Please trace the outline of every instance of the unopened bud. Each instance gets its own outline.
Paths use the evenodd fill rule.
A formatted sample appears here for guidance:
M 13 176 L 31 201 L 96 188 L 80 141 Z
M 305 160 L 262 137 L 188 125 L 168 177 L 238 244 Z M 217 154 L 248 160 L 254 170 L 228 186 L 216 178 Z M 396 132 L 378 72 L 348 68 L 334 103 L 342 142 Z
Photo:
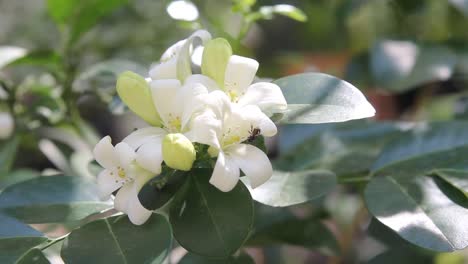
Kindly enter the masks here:
M 167 134 L 163 140 L 162 145 L 162 149 L 163 159 L 166 165 L 174 169 L 186 171 L 190 170 L 196 158 L 196 152 L 194 147 L 191 141 L 186 137 L 182 134 L 178 133 L 172 134 Z

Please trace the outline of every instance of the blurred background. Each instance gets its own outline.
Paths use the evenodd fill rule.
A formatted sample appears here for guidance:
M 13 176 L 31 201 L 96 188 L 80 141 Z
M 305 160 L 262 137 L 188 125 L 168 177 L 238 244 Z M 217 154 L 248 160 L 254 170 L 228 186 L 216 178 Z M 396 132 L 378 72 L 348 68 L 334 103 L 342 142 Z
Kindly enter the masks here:
M 101 17 L 96 25 L 80 33 L 80 37 L 72 37 L 50 14 L 46 0 L 0 0 L 0 45 L 22 47 L 37 54 L 36 65 L 22 65 L 1 70 L 0 77 L 11 81 L 17 87 L 16 96 L 25 104 L 14 107 L 17 114 L 32 112 L 22 125 L 49 135 L 55 140 L 61 136 L 43 128 L 47 126 L 61 124 L 74 113 L 68 110 L 60 73 L 54 75 L 54 55 L 66 55 L 65 65 L 74 78 L 67 80 L 75 93 L 80 94 L 73 102 L 80 117 L 87 122 L 79 129 L 87 143 L 96 142 L 97 136 L 111 134 L 116 142 L 142 123 L 127 113 L 115 93 L 115 74 L 129 69 L 146 76 L 149 65 L 157 61 L 167 47 L 198 29 L 207 29 L 216 37 L 223 37 L 231 42 L 234 53 L 255 58 L 260 62 L 259 77 L 273 79 L 301 72 L 316 71 L 332 74 L 346 80 L 362 90 L 377 110 L 376 120 L 385 121 L 414 121 L 468 119 L 468 0 L 311 0 L 307 1 L 269 0 L 221 1 L 217 0 L 169 1 L 132 0 Z M 361 186 L 340 189 L 310 208 L 297 208 L 296 213 L 312 212 L 318 214 L 324 211 L 312 209 L 326 207 L 326 213 L 335 216 L 338 221 L 327 223 L 339 239 L 343 257 L 335 259 L 317 251 L 288 247 L 280 253 L 270 249 L 260 252 L 254 248 L 250 253 L 265 263 L 359 263 L 368 261 L 384 251 L 389 242 L 407 248 L 397 252 L 413 263 L 466 263 L 466 253 L 442 254 L 414 249 L 376 221 L 369 222 L 362 210 L 362 202 L 357 195 Z M 373 161 L 385 142 L 381 140 L 368 141 L 379 133 L 396 133 L 388 123 L 383 123 L 367 134 L 356 137 L 351 132 L 357 131 L 364 122 L 306 127 L 292 125 L 280 127 L 280 136 L 269 145 L 272 157 L 286 155 L 304 142 L 315 142 L 316 148 L 302 150 L 308 161 L 294 160 L 296 167 L 334 169 L 346 174 L 363 173 Z M 57 154 L 56 149 L 44 142 L 36 149 L 39 139 L 35 134 L 26 134 L 18 153 L 28 154 L 14 163 L 16 167 L 32 168 L 39 171 L 55 168 L 63 170 L 80 170 L 78 165 L 69 164 L 62 159 L 73 151 L 63 150 L 63 143 L 55 143 L 64 154 Z M 73 24 L 92 16 L 89 11 L 77 14 Z M 95 127 L 99 133 L 82 132 Z

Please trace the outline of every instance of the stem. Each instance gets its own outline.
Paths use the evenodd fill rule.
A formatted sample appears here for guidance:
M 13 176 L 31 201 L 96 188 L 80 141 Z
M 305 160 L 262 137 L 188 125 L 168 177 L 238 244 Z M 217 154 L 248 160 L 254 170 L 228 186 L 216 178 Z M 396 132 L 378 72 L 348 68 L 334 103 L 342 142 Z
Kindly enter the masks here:
M 67 237 L 68 237 L 69 234 L 67 234 L 65 235 L 60 237 L 53 240 L 45 245 L 41 247 L 38 248 L 42 251 L 59 242 L 63 240 Z
M 356 183 L 367 182 L 371 180 L 373 178 L 369 176 L 359 176 L 357 177 L 351 177 L 343 178 L 339 178 L 338 181 L 339 184 L 352 183 Z

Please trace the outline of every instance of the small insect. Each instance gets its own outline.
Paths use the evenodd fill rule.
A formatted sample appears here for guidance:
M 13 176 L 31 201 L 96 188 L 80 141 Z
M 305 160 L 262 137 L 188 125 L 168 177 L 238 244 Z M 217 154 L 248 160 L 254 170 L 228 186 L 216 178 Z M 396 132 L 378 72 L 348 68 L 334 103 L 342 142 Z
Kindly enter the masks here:
M 261 131 L 259 128 L 255 128 L 251 127 L 251 130 L 249 132 L 250 134 L 247 140 L 249 142 L 253 142 L 256 138 L 256 137 L 260 135 Z

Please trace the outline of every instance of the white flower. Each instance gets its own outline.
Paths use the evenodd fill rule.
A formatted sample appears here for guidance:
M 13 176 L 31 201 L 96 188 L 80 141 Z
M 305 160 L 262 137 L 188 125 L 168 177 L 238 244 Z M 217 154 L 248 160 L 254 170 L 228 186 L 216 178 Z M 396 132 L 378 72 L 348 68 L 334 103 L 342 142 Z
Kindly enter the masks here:
M 136 130 L 123 140 L 132 148 L 136 150 L 136 160 L 142 167 L 154 173 L 160 173 L 161 169 L 162 157 L 162 141 L 165 136 L 172 133 L 180 133 L 187 137 L 191 142 L 200 142 L 199 137 L 204 137 L 197 132 L 199 124 L 205 124 L 200 122 L 199 115 L 203 116 L 212 110 L 206 108 L 208 95 L 210 90 L 216 87 L 212 80 L 202 75 L 193 75 L 186 79 L 184 86 L 179 80 L 175 79 L 154 80 L 150 82 L 152 96 L 155 107 L 161 119 L 162 127 L 149 127 Z M 193 124 L 197 124 L 195 132 L 192 128 Z M 153 158 L 157 156 L 161 158 Z
M 222 191 L 226 192 L 232 190 L 236 185 L 240 176 L 240 169 L 249 178 L 252 188 L 257 187 L 267 181 L 272 176 L 272 166 L 267 156 L 264 152 L 253 145 L 242 143 L 254 136 L 262 135 L 268 137 L 275 135 L 277 131 L 275 124 L 262 112 L 258 106 L 252 105 L 241 106 L 232 103 L 231 108 L 225 107 L 218 107 L 222 112 L 221 116 L 211 115 L 207 115 L 203 116 L 205 123 L 211 123 L 211 126 L 200 125 L 198 133 L 204 135 L 203 142 L 200 142 L 211 146 L 209 153 L 213 156 L 217 156 L 216 164 L 211 178 L 210 183 Z M 215 95 L 219 97 L 228 97 L 223 93 L 220 94 L 214 92 L 209 95 Z
M 13 118 L 10 113 L 6 112 L 1 112 L 0 115 L 0 139 L 6 139 L 10 137 L 14 129 L 14 122 Z
M 119 143 L 114 147 L 111 143 L 111 138 L 107 136 L 98 142 L 93 151 L 95 159 L 104 169 L 98 176 L 97 182 L 100 195 L 103 199 L 107 198 L 115 191 L 120 188 L 117 193 L 114 202 L 115 209 L 124 213 L 128 214 L 130 221 L 139 226 L 148 220 L 152 212 L 144 208 L 141 204 L 138 198 L 138 194 L 145 183 L 156 175 L 139 167 L 135 162 L 136 155 L 133 149 L 127 144 L 123 142 Z
M 154 80 L 165 79 L 178 79 L 178 75 L 177 71 L 179 60 L 179 55 L 185 56 L 190 56 L 190 52 L 187 54 L 182 54 L 183 49 L 185 44 L 191 45 L 194 38 L 199 38 L 204 42 L 212 38 L 211 37 L 210 33 L 204 30 L 198 30 L 192 34 L 189 38 L 181 40 L 177 42 L 167 49 L 160 58 L 160 62 L 151 66 L 149 73 L 150 78 Z M 189 46 L 188 49 L 192 49 Z

